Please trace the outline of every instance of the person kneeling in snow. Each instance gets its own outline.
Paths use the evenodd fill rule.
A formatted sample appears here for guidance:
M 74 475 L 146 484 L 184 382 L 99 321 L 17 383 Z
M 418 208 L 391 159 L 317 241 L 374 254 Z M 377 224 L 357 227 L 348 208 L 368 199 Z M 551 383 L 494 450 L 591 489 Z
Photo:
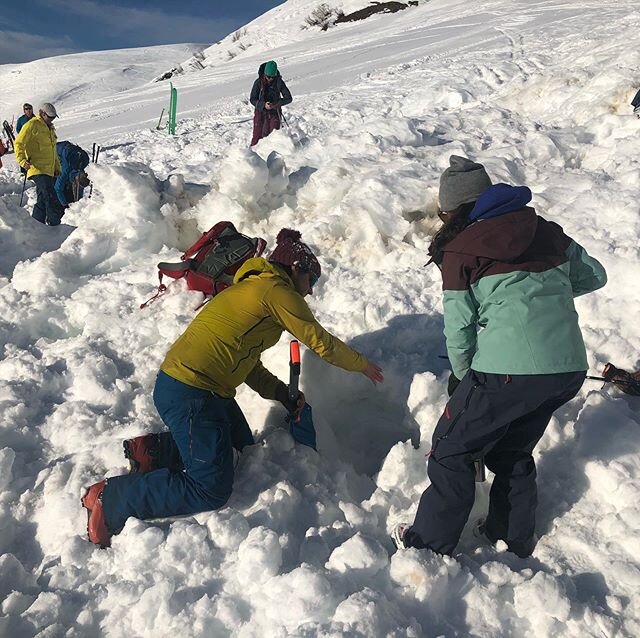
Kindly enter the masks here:
M 111 478 L 92 485 L 82 499 L 82 505 L 89 510 L 88 531 L 90 542 L 106 547 L 130 516 L 143 519 L 190 514 L 222 508 L 231 496 L 233 479 L 233 447 L 239 450 L 253 443 L 251 431 L 234 397 L 236 388 L 244 382 L 266 399 L 278 400 L 291 412 L 304 407 L 304 396 L 300 393 L 296 404 L 292 405 L 285 384 L 263 367 L 260 358 L 262 352 L 276 344 L 285 329 L 328 362 L 349 371 L 362 373 L 375 383 L 384 381 L 381 368 L 325 330 L 315 319 L 303 297 L 310 295 L 321 274 L 320 263 L 296 230 L 282 229 L 278 235 L 276 247 L 269 259 L 253 258 L 246 261 L 234 276 L 234 284 L 209 301 L 167 353 L 156 380 L 154 402 L 163 421 L 170 431 L 170 448 L 155 456 L 156 462 L 148 463 L 152 456 L 143 444 L 129 449 L 131 459 L 139 464 L 139 472 Z
M 509 549 L 521 557 L 528 557 L 535 547 L 536 471 L 532 453 L 555 411 L 577 394 L 586 376 L 587 359 L 573 298 L 601 288 L 606 282 L 606 270 L 556 224 L 539 217 L 528 204 L 532 196 L 529 188 L 492 184 L 483 166 L 462 157 L 450 156 L 450 166 L 441 176 L 439 197 L 443 227 L 435 236 L 428 252 L 442 271 L 444 298 L 444 320 L 447 349 L 454 376 L 459 381 L 435 429 L 427 469 L 431 484 L 422 495 L 413 525 L 399 525 L 391 535 L 397 547 L 427 548 L 442 554 L 453 554 L 473 505 L 475 492 L 474 469 L 483 462 L 494 475 L 487 518 L 477 528 L 490 542 L 505 541 Z
M 281 121 L 281 107 L 292 103 L 292 96 L 280 74 L 275 61 L 269 61 L 260 66 L 258 76 L 253 85 L 250 96 L 250 102 L 255 108 L 253 123 L 253 134 L 250 146 L 254 146 L 261 139 L 268 136 L 274 130 L 280 129 Z

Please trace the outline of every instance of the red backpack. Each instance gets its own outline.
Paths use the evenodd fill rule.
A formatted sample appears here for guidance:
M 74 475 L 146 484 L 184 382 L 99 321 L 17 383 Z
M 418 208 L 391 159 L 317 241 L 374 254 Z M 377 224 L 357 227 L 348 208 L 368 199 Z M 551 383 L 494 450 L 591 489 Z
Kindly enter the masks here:
M 167 287 L 162 283 L 163 275 L 176 279 L 185 277 L 188 289 L 202 292 L 207 296 L 212 297 L 233 284 L 234 274 L 247 259 L 260 256 L 266 248 L 266 240 L 259 238 L 251 238 L 239 233 L 231 222 L 223 221 L 216 224 L 185 252 L 181 257 L 182 262 L 174 263 L 162 262 L 158 264 L 159 287 L 155 295 L 139 307 L 144 308 L 166 291 Z

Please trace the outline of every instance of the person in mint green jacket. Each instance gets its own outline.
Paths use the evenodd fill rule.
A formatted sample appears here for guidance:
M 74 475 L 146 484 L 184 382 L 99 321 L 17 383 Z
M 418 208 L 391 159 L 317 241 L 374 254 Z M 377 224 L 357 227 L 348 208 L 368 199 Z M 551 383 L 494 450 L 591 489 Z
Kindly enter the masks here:
M 504 540 L 511 551 L 522 557 L 530 556 L 535 545 L 536 474 L 532 451 L 547 427 L 554 411 L 576 395 L 586 377 L 587 359 L 573 298 L 602 288 L 606 282 L 605 269 L 555 223 L 543 219 L 528 205 L 533 197 L 528 187 L 492 184 L 483 166 L 463 157 L 451 156 L 449 168 L 442 174 L 440 188 L 440 217 L 445 222 L 430 246 L 431 259 L 442 269 L 445 335 L 452 370 L 450 400 L 434 432 L 428 468 L 431 483 L 422 496 L 413 526 L 399 525 L 392 536 L 399 547 L 429 548 L 443 554 L 453 554 L 474 502 L 474 472 L 484 463 L 494 474 L 488 514 L 478 531 L 492 542 Z

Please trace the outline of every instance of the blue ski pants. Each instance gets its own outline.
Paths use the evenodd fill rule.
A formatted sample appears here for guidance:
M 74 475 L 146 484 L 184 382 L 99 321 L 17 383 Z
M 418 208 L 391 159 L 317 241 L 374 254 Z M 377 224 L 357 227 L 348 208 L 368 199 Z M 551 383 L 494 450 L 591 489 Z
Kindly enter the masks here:
M 182 464 L 170 463 L 165 467 L 144 474 L 136 473 L 109 478 L 103 492 L 102 503 L 106 526 L 114 533 L 120 530 L 129 516 L 144 519 L 190 514 L 218 509 L 224 506 L 231 495 L 234 471 L 232 447 L 239 449 L 254 442 L 245 418 L 235 400 L 218 397 L 210 392 L 187 385 L 160 371 L 157 378 L 154 393 L 154 403 L 163 421 L 168 428 Z M 166 459 L 175 458 L 175 454 L 167 453 Z
M 442 554 L 453 554 L 474 503 L 475 491 L 475 463 L 482 462 L 495 474 L 490 493 L 490 504 L 485 528 L 487 536 L 493 541 L 504 540 L 511 551 L 521 556 L 531 555 L 535 542 L 535 513 L 537 505 L 536 470 L 532 452 L 543 434 L 554 412 L 577 394 L 585 378 L 585 372 L 577 372 L 541 375 L 512 375 L 481 373 L 471 370 L 466 374 L 453 394 L 435 429 L 428 464 L 429 486 L 422 495 L 414 523 L 406 532 L 405 544 L 418 548 L 428 548 Z

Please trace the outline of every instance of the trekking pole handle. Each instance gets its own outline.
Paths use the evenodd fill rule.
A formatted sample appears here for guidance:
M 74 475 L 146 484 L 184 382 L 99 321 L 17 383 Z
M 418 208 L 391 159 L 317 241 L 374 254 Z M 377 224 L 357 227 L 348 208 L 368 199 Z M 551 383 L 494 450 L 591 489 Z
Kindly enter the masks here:
M 604 377 L 587 375 L 586 378 L 588 380 L 596 380 L 601 381 L 607 383 L 611 383 L 629 386 L 632 387 L 640 386 L 640 382 L 629 380 L 607 379 Z
M 27 171 L 25 170 L 22 188 L 21 193 L 20 202 L 19 206 L 22 206 L 23 198 L 26 185 L 27 175 Z
M 301 368 L 300 359 L 300 351 L 299 342 L 296 340 L 292 340 L 290 344 L 290 376 L 288 390 L 290 401 L 297 401 L 299 392 L 298 387 Z

